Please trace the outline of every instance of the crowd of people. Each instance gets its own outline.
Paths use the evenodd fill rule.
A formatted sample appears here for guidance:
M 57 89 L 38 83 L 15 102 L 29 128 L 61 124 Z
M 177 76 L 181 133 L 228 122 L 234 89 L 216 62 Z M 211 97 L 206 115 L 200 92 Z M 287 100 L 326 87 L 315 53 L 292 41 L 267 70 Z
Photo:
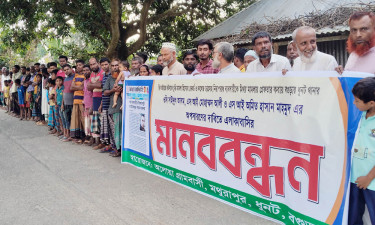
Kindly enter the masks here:
M 46 65 L 38 63 L 28 66 L 13 65 L 11 73 L 5 66 L 1 71 L 1 104 L 6 113 L 22 120 L 33 121 L 38 125 L 47 126 L 50 134 L 55 136 L 61 141 L 87 145 L 101 152 L 107 152 L 114 157 L 121 156 L 122 90 L 125 79 L 138 76 L 179 75 L 187 75 L 237 73 L 269 72 L 278 71 L 284 75 L 290 71 L 336 71 L 341 74 L 344 70 L 366 72 L 375 74 L 375 15 L 370 12 L 356 12 L 349 17 L 350 32 L 347 45 L 350 54 L 345 68 L 339 65 L 334 57 L 325 53 L 318 51 L 316 33 L 313 27 L 305 26 L 297 28 L 292 35 L 292 40 L 287 47 L 287 53 L 286 57 L 272 53 L 272 38 L 268 32 L 260 31 L 252 37 L 253 50 L 241 48 L 234 51 L 233 45 L 227 42 L 220 42 L 213 45 L 210 40 L 201 40 L 197 42 L 195 50 L 183 52 L 182 63 L 178 62 L 176 46 L 172 43 L 163 43 L 155 66 L 147 64 L 148 57 L 147 53 L 139 52 L 129 62 L 116 59 L 101 58 L 98 62 L 96 58 L 91 58 L 87 63 L 82 60 L 75 60 L 73 65 L 69 64 L 68 56 L 60 56 L 58 60 L 59 68 L 56 62 L 50 62 Z M 375 212 L 372 208 L 371 220 L 375 225 Z M 364 212 L 359 209 L 358 215 Z M 360 188 L 367 188 L 368 184 Z M 375 196 L 375 188 L 372 194 Z

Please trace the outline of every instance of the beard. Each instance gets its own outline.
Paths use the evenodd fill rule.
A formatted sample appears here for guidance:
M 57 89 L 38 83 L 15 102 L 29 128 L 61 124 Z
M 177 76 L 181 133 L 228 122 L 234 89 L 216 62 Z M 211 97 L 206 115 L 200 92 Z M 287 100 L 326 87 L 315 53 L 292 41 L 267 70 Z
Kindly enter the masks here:
M 220 66 L 220 62 L 217 57 L 217 56 L 213 59 L 212 66 L 214 69 L 218 69 Z
M 173 61 L 173 57 L 172 57 L 167 61 L 163 61 L 163 66 L 167 66 Z
M 291 59 L 288 59 L 292 67 L 293 67 L 294 63 L 294 59 L 290 58 Z
M 357 44 L 349 37 L 347 41 L 347 51 L 350 53 L 355 52 L 357 55 L 362 56 L 368 52 L 371 48 L 375 46 L 375 36 L 374 34 L 370 40 L 371 41 L 365 41 L 361 44 Z
M 97 73 L 99 71 L 99 67 L 96 68 L 91 70 L 94 72 Z
M 317 52 L 318 50 L 316 46 L 315 50 L 312 53 L 310 57 L 306 57 L 304 54 L 304 52 L 300 51 L 298 47 L 297 46 L 297 51 L 302 62 L 307 63 L 311 63 L 315 62 L 315 61 L 317 57 Z
M 260 59 L 266 59 L 271 58 L 271 57 L 273 53 L 273 47 L 271 46 L 270 52 L 263 55 L 259 55 L 258 53 L 258 55 Z
M 191 72 L 195 70 L 195 65 L 191 64 L 184 64 L 184 68 L 188 71 L 192 71 Z
M 133 75 L 139 74 L 139 68 L 132 68 L 130 71 L 132 76 Z

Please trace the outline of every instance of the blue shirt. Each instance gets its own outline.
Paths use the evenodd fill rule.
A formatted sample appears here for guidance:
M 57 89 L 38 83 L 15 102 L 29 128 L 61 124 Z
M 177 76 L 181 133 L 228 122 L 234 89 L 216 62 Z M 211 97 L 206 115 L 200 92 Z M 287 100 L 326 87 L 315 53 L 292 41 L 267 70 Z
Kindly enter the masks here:
M 351 170 L 351 182 L 355 183 L 356 179 L 361 176 L 366 176 L 372 169 L 375 165 L 375 116 L 369 117 L 366 120 L 366 110 L 362 114 L 358 133 L 357 134 L 354 146 L 353 155 L 352 165 Z M 375 191 L 375 178 L 367 188 L 371 190 Z
M 63 96 L 64 86 L 62 86 L 59 88 L 56 87 L 56 102 L 58 106 L 61 106 L 63 98 Z

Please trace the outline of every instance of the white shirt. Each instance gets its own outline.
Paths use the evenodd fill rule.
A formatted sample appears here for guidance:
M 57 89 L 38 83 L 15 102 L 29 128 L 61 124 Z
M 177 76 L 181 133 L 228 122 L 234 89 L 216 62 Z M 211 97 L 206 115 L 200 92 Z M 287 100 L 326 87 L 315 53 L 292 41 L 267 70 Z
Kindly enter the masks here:
M 0 91 L 4 91 L 5 84 L 4 83 L 5 80 L 11 80 L 10 75 L 7 75 L 7 76 L 3 74 L 2 76 L 1 83 L 2 90 Z
M 15 84 L 15 80 L 17 79 L 21 79 L 22 75 L 20 71 L 16 73 L 13 73 L 12 78 L 13 83 L 11 89 L 10 88 L 10 93 L 14 93 L 17 92 L 17 88 Z
M 162 75 L 183 75 L 187 74 L 187 70 L 184 68 L 183 64 L 182 64 L 177 61 L 170 66 L 171 67 L 165 66 L 162 72 Z
M 284 69 L 291 70 L 291 68 L 289 60 L 285 57 L 279 55 L 273 54 L 272 53 L 270 63 L 265 68 L 261 63 L 259 58 L 250 63 L 247 68 L 246 72 L 270 72 L 281 71 Z
M 232 63 L 227 66 L 223 68 L 218 72 L 220 73 L 237 73 L 242 72 Z
M 335 58 L 331 55 L 323 53 L 317 50 L 316 54 L 315 59 L 313 62 L 309 62 L 307 63 L 302 61 L 300 56 L 294 60 L 293 71 L 335 71 L 335 68 L 339 66 Z

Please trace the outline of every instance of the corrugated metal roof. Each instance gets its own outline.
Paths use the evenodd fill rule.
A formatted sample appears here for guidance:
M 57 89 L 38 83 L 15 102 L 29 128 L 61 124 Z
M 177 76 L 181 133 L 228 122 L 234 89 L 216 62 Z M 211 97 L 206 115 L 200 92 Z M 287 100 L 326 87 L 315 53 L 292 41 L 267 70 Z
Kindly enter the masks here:
M 228 36 L 240 34 L 241 31 L 249 25 L 255 22 L 259 24 L 266 24 L 276 20 L 285 19 L 294 19 L 300 16 L 306 15 L 315 11 L 321 11 L 323 12 L 339 6 L 357 6 L 360 4 L 375 4 L 374 0 L 302 0 L 260 0 L 241 11 L 194 39 L 193 42 L 202 39 L 215 39 Z
M 317 30 L 316 29 L 316 34 L 319 35 L 323 35 L 337 33 L 347 31 L 349 31 L 349 27 L 347 26 L 336 26 L 334 27 L 325 27 L 321 29 Z M 292 38 L 292 34 L 285 34 L 283 35 L 279 35 L 275 37 L 271 38 L 274 40 L 279 40 L 283 39 Z
M 316 34 L 319 36 L 320 35 L 325 35 L 339 33 L 347 31 L 349 31 L 349 27 L 347 26 L 335 26 L 333 27 L 326 27 L 322 29 L 316 30 Z M 289 39 L 290 40 L 292 39 L 292 35 L 291 33 L 289 34 L 279 35 L 275 37 L 272 37 L 273 42 L 274 41 L 279 40 Z M 251 44 L 251 39 L 243 40 L 243 39 L 241 40 L 231 41 L 230 43 L 234 45 Z

